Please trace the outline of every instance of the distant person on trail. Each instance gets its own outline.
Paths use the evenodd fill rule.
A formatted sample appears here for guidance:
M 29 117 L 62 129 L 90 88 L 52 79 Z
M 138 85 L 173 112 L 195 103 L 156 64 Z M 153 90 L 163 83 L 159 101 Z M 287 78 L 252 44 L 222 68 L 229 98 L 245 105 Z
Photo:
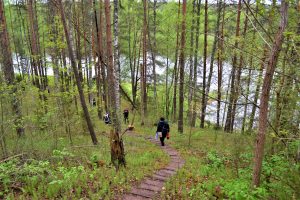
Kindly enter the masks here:
M 165 121 L 164 117 L 161 117 L 159 122 L 157 126 L 157 129 L 158 137 L 160 137 L 161 145 L 162 146 L 166 145 L 164 143 L 165 137 L 166 139 L 168 132 L 169 134 L 170 129 L 169 125 L 167 121 Z
M 124 119 L 125 124 L 128 124 L 129 122 L 129 111 L 130 110 L 126 109 L 123 111 Z
M 104 115 L 103 119 L 104 117 L 103 121 L 104 119 L 105 124 L 110 124 L 111 122 L 110 121 L 110 117 L 108 112 Z

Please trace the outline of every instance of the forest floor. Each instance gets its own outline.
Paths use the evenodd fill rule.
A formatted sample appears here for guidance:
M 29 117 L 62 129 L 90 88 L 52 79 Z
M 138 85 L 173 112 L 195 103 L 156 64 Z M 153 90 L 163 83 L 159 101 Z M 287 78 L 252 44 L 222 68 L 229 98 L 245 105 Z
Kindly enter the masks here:
M 176 150 L 168 145 L 162 146 L 161 145 L 159 140 L 153 138 L 153 136 L 149 136 L 151 137 L 145 137 L 145 139 L 150 141 L 158 146 L 160 146 L 164 151 L 171 159 L 167 166 L 163 167 L 150 176 L 145 178 L 142 182 L 132 187 L 130 191 L 122 197 L 117 199 L 130 200 L 139 200 L 154 199 L 157 197 L 159 197 L 160 193 L 164 188 L 164 184 L 165 184 L 167 179 L 168 179 L 176 173 L 178 169 L 179 169 L 184 165 L 184 161 Z M 131 134 L 128 135 L 132 135 L 132 131 Z M 136 133 L 135 135 L 132 136 L 136 136 Z
M 58 130 L 52 133 L 29 132 L 27 137 L 17 139 L 11 136 L 6 139 L 11 155 L 23 154 L 6 162 L 0 162 L 0 199 L 103 199 L 108 200 L 133 195 L 138 196 L 142 191 L 145 199 L 151 196 L 142 189 L 149 188 L 150 179 L 155 176 L 157 180 L 162 179 L 159 183 L 155 181 L 151 189 L 156 192 L 154 199 L 252 199 L 267 199 L 271 197 L 282 199 L 298 195 L 300 183 L 297 165 L 290 165 L 285 154 L 266 157 L 263 164 L 262 182 L 261 187 L 252 190 L 251 181 L 254 135 L 240 134 L 226 134 L 221 130 L 217 130 L 208 127 L 204 129 L 184 127 L 184 134 L 177 133 L 175 124 L 171 124 L 170 140 L 166 140 L 167 147 L 161 148 L 154 139 L 156 127 L 149 123 L 145 126 L 136 125 L 134 133 L 126 132 L 123 136 L 126 159 L 126 168 L 122 168 L 117 172 L 110 163 L 109 131 L 111 127 L 98 120 L 96 115 L 93 115 L 99 145 L 91 145 L 90 136 L 85 132 L 80 132 L 81 122 L 72 128 L 72 144 L 69 137 Z M 265 151 L 267 155 L 271 151 L 271 138 L 267 138 Z M 176 172 L 168 169 L 175 168 L 173 160 L 177 160 Z

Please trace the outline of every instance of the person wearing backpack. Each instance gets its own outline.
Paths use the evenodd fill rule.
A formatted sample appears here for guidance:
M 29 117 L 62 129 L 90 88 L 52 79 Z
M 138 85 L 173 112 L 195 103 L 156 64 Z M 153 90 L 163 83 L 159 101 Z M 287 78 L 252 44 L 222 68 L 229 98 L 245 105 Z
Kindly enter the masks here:
M 159 122 L 157 126 L 157 133 L 159 137 L 161 142 L 161 146 L 162 146 L 166 145 L 164 143 L 165 137 L 166 139 L 168 132 L 169 134 L 170 129 L 169 125 L 167 121 L 165 121 L 164 117 L 161 117 Z
M 126 109 L 123 111 L 124 119 L 125 124 L 128 124 L 129 122 L 129 111 L 130 110 Z
M 107 112 L 104 116 L 104 120 L 105 124 L 110 124 L 111 123 L 109 113 Z

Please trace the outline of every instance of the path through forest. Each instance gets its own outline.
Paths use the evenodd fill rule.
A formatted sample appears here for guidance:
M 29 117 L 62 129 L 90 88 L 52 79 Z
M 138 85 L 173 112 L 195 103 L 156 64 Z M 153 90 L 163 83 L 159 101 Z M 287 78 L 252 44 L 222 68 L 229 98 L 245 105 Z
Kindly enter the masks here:
M 175 174 L 176 174 L 177 170 L 181 168 L 184 165 L 185 161 L 180 156 L 178 152 L 173 148 L 167 145 L 163 146 L 165 147 L 160 146 L 160 141 L 156 140 L 152 137 L 146 137 L 144 138 L 159 146 L 171 157 L 170 161 L 168 165 L 155 172 L 151 177 L 146 177 L 141 183 L 137 185 L 132 187 L 133 188 L 120 199 L 127 200 L 135 200 L 154 199 L 159 197 L 159 195 L 163 188 L 163 186 L 168 179 Z M 130 132 L 131 135 L 134 132 Z

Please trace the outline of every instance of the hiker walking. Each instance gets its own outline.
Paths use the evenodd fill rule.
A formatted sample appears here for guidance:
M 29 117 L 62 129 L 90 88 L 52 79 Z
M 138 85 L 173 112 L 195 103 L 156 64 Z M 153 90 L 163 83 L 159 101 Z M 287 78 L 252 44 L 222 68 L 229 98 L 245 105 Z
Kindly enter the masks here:
M 167 136 L 168 132 L 169 134 L 170 129 L 169 125 L 167 121 L 165 121 L 164 117 L 161 117 L 157 127 L 157 132 L 159 139 L 160 137 L 161 145 L 164 146 L 164 141 Z
M 110 124 L 111 123 L 109 114 L 107 111 L 103 118 L 103 119 L 105 123 L 106 124 Z
M 126 109 L 123 111 L 124 119 L 125 124 L 128 124 L 129 122 L 129 111 L 130 110 Z

